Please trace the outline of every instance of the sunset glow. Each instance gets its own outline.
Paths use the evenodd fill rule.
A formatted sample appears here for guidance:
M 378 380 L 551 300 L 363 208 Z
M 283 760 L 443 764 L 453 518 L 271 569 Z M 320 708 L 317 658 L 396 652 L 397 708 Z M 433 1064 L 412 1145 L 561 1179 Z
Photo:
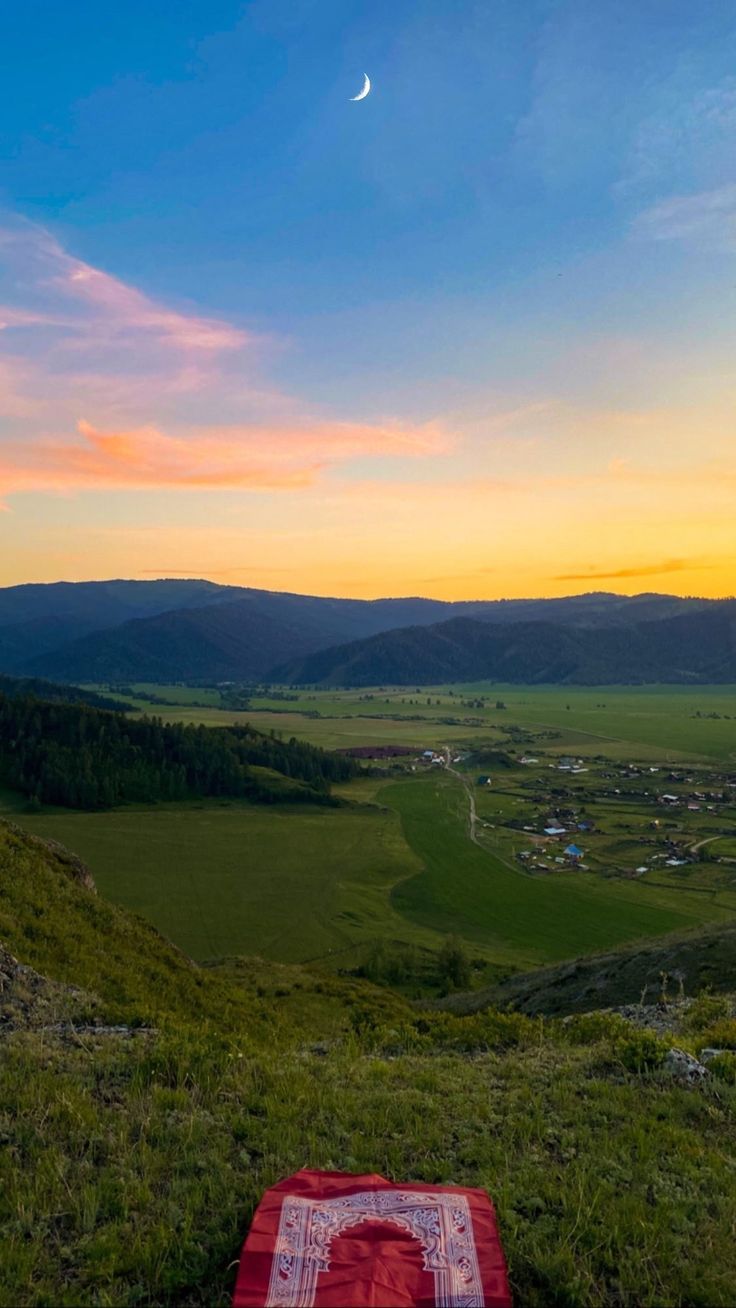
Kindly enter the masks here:
M 672 6 L 672 29 L 658 53 L 647 41 L 643 16 L 621 38 L 632 64 L 609 46 L 617 7 L 603 6 L 596 26 L 581 5 L 563 5 L 554 23 L 510 9 L 501 36 L 479 10 L 468 25 L 410 7 L 400 18 L 374 6 L 376 88 L 357 113 L 344 114 L 352 67 L 338 56 L 345 25 L 331 4 L 320 19 L 322 47 L 335 53 L 335 81 L 314 85 L 306 12 L 278 3 L 239 14 L 227 5 L 209 30 L 186 34 L 199 53 L 195 73 L 175 40 L 161 68 L 152 46 L 96 70 L 93 37 L 82 50 L 83 84 L 72 97 L 62 76 L 45 90 L 44 113 L 58 125 L 47 144 L 28 97 L 21 96 L 4 131 L 15 142 L 5 178 L 0 243 L 0 582 L 190 575 L 267 588 L 365 597 L 417 593 L 447 598 L 565 594 L 590 588 L 720 596 L 736 592 L 736 457 L 733 366 L 736 90 L 722 24 L 702 18 L 695 43 L 684 4 Z M 436 107 L 420 118 L 406 88 L 433 78 Z M 158 106 L 140 139 L 140 163 L 125 142 L 144 120 L 144 90 Z M 264 49 L 253 87 L 233 72 Z M 300 78 L 311 93 L 287 114 Z M 484 73 L 475 50 L 486 51 L 501 44 Z M 516 68 L 512 84 L 500 75 L 504 57 Z M 472 127 L 482 103 L 486 135 Z

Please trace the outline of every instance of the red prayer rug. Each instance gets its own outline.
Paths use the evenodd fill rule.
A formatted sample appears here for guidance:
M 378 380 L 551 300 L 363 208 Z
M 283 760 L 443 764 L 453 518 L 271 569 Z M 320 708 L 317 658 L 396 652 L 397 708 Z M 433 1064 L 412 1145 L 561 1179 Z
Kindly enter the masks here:
M 377 1175 L 357 1175 L 303 1170 L 267 1190 L 256 1212 L 242 1252 L 232 1308 L 512 1308 L 506 1268 L 492 1203 L 484 1190 L 421 1184 L 394 1184 Z

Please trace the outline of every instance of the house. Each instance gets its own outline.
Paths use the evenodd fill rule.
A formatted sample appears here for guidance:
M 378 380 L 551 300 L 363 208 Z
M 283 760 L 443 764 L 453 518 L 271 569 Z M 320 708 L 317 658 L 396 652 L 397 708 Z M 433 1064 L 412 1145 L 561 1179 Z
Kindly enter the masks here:
M 485 775 L 479 775 L 476 780 L 476 785 L 481 786 L 488 786 L 492 784 L 492 780 L 489 776 Z
M 572 843 L 565 848 L 564 852 L 567 857 L 575 861 L 578 860 L 584 856 L 584 852 L 580 847 L 573 843 Z
M 557 837 L 566 834 L 566 829 L 558 825 L 544 827 L 544 834 L 548 836 Z
M 595 824 L 593 820 L 587 819 L 583 819 L 577 822 L 577 829 L 582 832 L 590 832 L 594 830 Z

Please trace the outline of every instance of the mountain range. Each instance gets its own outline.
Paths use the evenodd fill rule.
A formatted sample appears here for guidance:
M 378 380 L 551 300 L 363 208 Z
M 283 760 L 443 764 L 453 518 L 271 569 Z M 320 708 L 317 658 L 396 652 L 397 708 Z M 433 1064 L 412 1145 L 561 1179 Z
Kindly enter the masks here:
M 198 579 L 163 579 L 21 585 L 0 590 L 0 672 L 18 676 L 51 678 L 61 682 L 274 681 L 325 685 L 429 682 L 486 679 L 535 682 L 686 681 L 736 680 L 734 641 L 736 603 L 651 594 L 629 597 L 600 592 L 562 598 L 451 602 L 415 597 L 371 601 L 302 595 L 229 586 Z
M 736 682 L 736 600 L 706 609 L 654 620 L 592 626 L 557 623 L 542 620 L 503 624 L 458 617 L 426 628 L 413 626 L 314 653 L 275 668 L 272 675 L 275 681 L 320 686 L 414 685 L 487 680 L 505 683 L 548 684 L 613 684 L 659 682 L 702 684 Z

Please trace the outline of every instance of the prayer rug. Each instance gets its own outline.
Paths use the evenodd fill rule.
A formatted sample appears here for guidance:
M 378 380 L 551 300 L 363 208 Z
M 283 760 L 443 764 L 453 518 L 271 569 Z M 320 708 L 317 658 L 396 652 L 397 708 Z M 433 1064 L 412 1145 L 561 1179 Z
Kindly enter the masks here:
M 242 1253 L 232 1308 L 512 1308 L 506 1268 L 492 1202 L 483 1190 L 420 1184 L 394 1184 L 377 1175 L 359 1175 L 303 1170 L 267 1190 L 256 1212 Z

